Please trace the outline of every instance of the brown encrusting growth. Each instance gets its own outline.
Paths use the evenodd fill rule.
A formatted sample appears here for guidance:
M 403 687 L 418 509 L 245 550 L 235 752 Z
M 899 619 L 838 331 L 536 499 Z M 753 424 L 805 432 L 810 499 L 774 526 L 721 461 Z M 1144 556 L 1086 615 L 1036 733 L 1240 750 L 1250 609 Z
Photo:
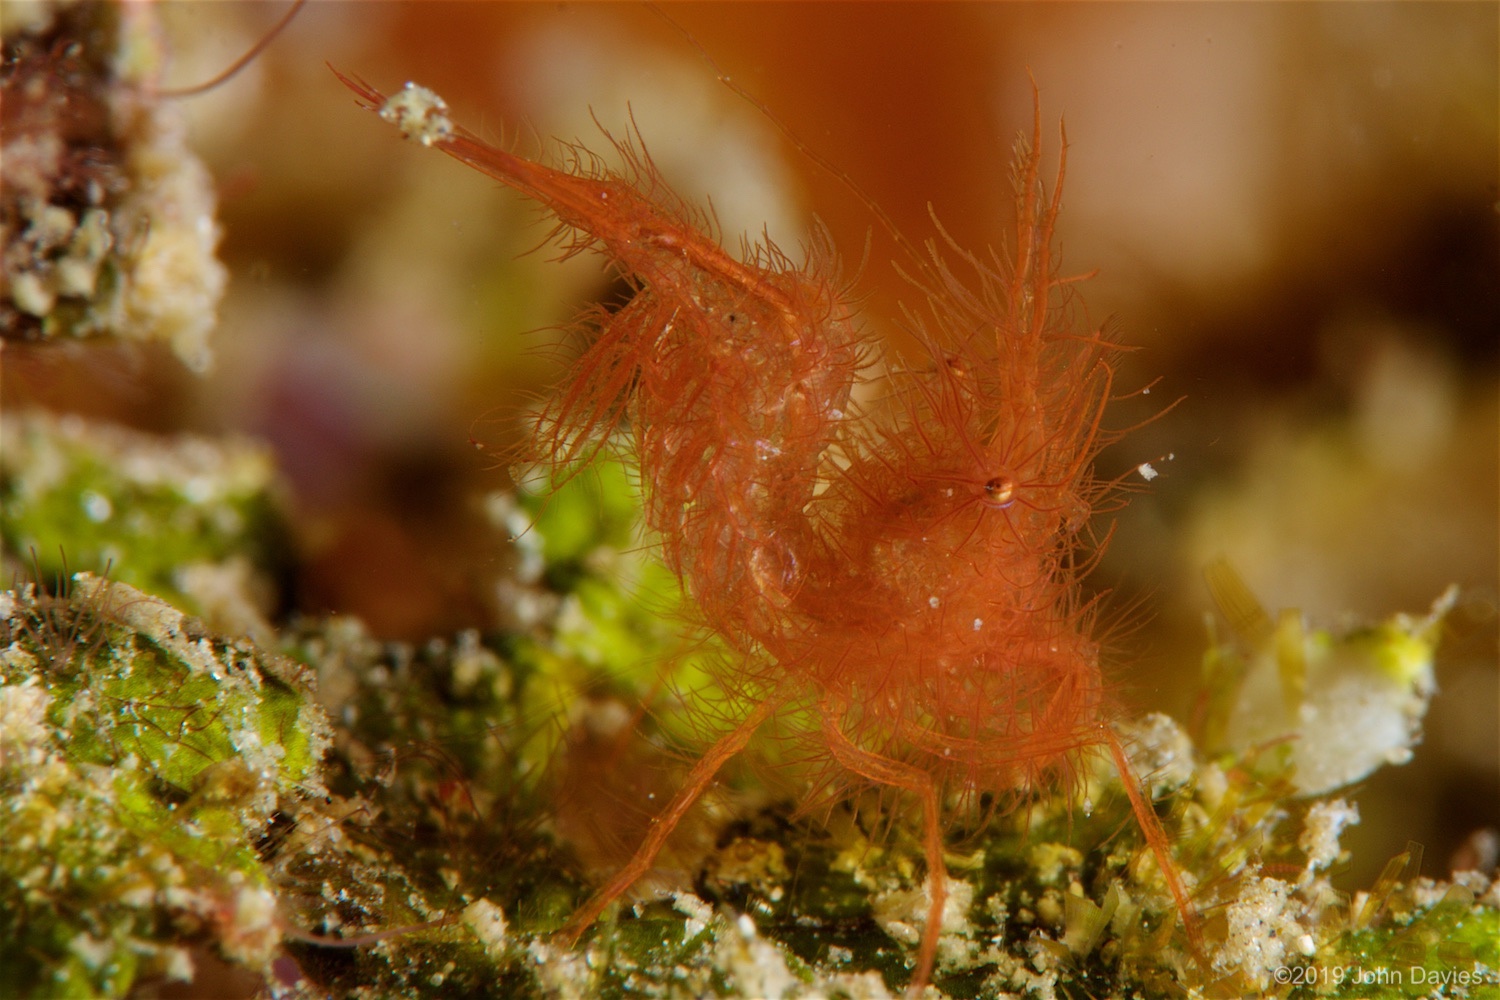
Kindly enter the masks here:
M 23 341 L 103 337 L 166 342 L 188 366 L 202 371 L 210 362 L 207 340 L 226 281 L 226 271 L 214 256 L 219 238 L 212 181 L 185 145 L 183 114 L 152 88 L 163 57 L 153 10 L 143 6 L 80 3 L 50 8 L 39 4 L 28 17 L 18 8 L 7 8 L 0 73 L 0 339 Z

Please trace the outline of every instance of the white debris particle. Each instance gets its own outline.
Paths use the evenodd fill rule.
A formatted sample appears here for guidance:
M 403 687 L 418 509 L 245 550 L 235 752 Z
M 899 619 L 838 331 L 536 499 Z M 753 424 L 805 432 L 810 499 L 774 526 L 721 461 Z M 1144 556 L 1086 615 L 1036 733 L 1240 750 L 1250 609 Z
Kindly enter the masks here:
M 462 912 L 462 920 L 483 944 L 488 954 L 493 958 L 499 958 L 503 953 L 506 945 L 507 933 L 507 924 L 502 908 L 482 898 L 468 905 Z
M 495 677 L 502 673 L 503 666 L 498 656 L 481 644 L 478 630 L 469 629 L 459 633 L 453 653 L 451 670 L 452 674 L 451 684 L 455 693 L 461 696 L 466 695 L 486 676 Z
M 163 952 L 165 960 L 164 967 L 165 978 L 170 982 L 182 982 L 189 983 L 193 981 L 196 973 L 196 969 L 190 952 L 187 948 L 179 947 L 166 947 Z
M 440 96 L 430 89 L 408 82 L 401 91 L 387 99 L 378 112 L 382 119 L 394 125 L 408 138 L 415 139 L 427 147 L 448 139 L 453 134 L 454 126 L 448 115 L 448 106 Z
M 19 751 L 43 746 L 52 734 L 46 719 L 46 712 L 51 700 L 50 695 L 34 682 L 34 678 L 29 678 L 25 684 L 0 686 L 0 762 L 10 758 L 11 763 L 20 763 L 11 756 Z
M 430 984 L 434 986 L 440 986 L 445 982 L 447 978 L 456 968 L 456 963 L 452 961 L 447 961 L 441 970 L 433 973 L 429 978 Z
M 1153 797 L 1158 797 L 1183 786 L 1193 779 L 1197 767 L 1191 738 L 1171 717 L 1162 713 L 1149 713 L 1140 719 L 1119 725 L 1117 729 L 1128 745 L 1131 762 L 1139 777 L 1149 785 Z
M 977 632 L 981 630 L 984 623 L 982 618 L 976 618 L 973 621 L 973 630 Z
M 1298 845 L 1308 855 L 1307 872 L 1314 872 L 1328 867 L 1339 857 L 1340 851 L 1339 839 L 1344 829 L 1360 822 L 1358 807 L 1341 799 L 1315 802 L 1308 810 Z
M 1150 481 L 1155 479 L 1159 474 L 1150 462 L 1144 462 L 1139 465 L 1137 470 L 1145 481 Z
M 1290 885 L 1275 878 L 1261 878 L 1250 881 L 1225 909 L 1227 935 L 1223 949 L 1213 959 L 1214 969 L 1227 973 L 1237 968 L 1258 990 L 1270 986 L 1272 973 L 1286 964 L 1288 945 L 1297 941 L 1309 932 L 1294 919 L 1289 899 Z
M 1056 1000 L 1059 974 L 1057 968 L 1058 957 L 1055 951 L 1048 947 L 1045 935 L 1038 934 L 1025 944 L 1025 949 L 1037 971 L 1033 972 L 1024 966 L 1018 966 L 1009 977 L 1010 984 L 1018 987 L 1023 994 L 1036 997 L 1040 1000 Z
M 775 944 L 757 934 L 747 938 L 742 933 L 721 936 L 714 965 L 727 970 L 732 981 L 738 985 L 741 995 L 749 997 L 782 998 L 802 995 L 802 981 L 789 969 L 785 957 Z
M 201 474 L 189 476 L 181 485 L 182 496 L 193 504 L 206 504 L 215 499 L 219 488 L 212 477 Z
M 92 490 L 84 490 L 80 497 L 85 515 L 89 520 L 95 523 L 102 523 L 108 521 L 113 513 L 113 506 L 110 500 L 102 494 Z
M 219 944 L 224 953 L 232 959 L 248 965 L 270 961 L 281 941 L 281 931 L 276 912 L 276 897 L 268 888 L 241 885 L 234 893 L 232 900 L 232 919 L 224 929 Z
M 590 968 L 590 957 L 597 953 L 593 948 L 580 953 L 571 949 L 557 948 L 540 939 L 533 939 L 525 946 L 533 967 L 545 995 L 562 996 L 583 996 L 593 978 Z
M 920 887 L 901 889 L 878 894 L 873 901 L 873 915 L 878 925 L 892 938 L 911 947 L 920 942 L 931 901 L 932 879 L 926 879 Z M 964 962 L 971 943 L 964 933 L 969 930 L 968 913 L 974 899 L 974 886 L 963 879 L 950 877 L 947 881 L 947 891 L 942 912 L 938 954 L 938 962 Z
M 55 305 L 56 295 L 40 275 L 34 272 L 21 272 L 11 277 L 11 292 L 12 300 L 19 309 L 27 314 L 40 317 L 49 314 Z
M 930 596 L 928 599 L 928 603 L 929 607 L 935 609 L 941 606 L 940 598 L 936 596 Z
M 115 948 L 110 940 L 96 940 L 85 932 L 81 932 L 69 942 L 69 949 L 89 970 L 98 970 L 113 956 Z
M 150 907 L 154 902 L 156 894 L 156 888 L 149 883 L 141 883 L 132 886 L 119 893 L 118 897 L 119 901 L 132 908 L 143 909 Z
M 673 908 L 688 918 L 684 924 L 684 943 L 691 940 L 704 931 L 713 917 L 712 905 L 690 892 L 673 893 Z
M 1208 761 L 1197 771 L 1197 793 L 1200 800 L 1211 811 L 1216 810 L 1229 792 L 1229 776 L 1216 762 Z

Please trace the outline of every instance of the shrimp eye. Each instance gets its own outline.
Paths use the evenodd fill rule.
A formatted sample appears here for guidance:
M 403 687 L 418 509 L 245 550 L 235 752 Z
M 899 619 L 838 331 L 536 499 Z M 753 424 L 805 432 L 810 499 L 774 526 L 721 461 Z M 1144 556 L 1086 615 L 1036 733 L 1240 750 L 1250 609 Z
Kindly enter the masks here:
M 985 483 L 983 488 L 984 502 L 989 506 L 1002 509 L 1011 505 L 1014 501 L 1017 491 L 1017 485 L 1011 477 L 1002 475 L 992 478 Z

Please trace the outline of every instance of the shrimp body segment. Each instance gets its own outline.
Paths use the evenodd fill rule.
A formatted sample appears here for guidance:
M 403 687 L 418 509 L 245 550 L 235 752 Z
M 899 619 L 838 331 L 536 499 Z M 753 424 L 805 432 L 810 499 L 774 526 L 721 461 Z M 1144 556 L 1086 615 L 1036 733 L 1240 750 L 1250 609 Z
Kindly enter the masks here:
M 647 155 L 617 142 L 631 178 L 606 171 L 581 150 L 573 150 L 574 172 L 557 170 L 489 145 L 462 128 L 445 124 L 430 145 L 543 204 L 557 217 L 568 254 L 591 248 L 606 256 L 635 290 L 628 306 L 589 316 L 598 336 L 572 367 L 538 426 L 537 457 L 565 473 L 588 459 L 625 414 L 646 488 L 645 520 L 660 536 L 666 558 L 715 630 L 743 649 L 752 646 L 801 584 L 814 529 L 802 511 L 812 498 L 825 455 L 838 438 L 863 351 L 849 312 L 841 301 L 831 252 L 815 246 L 807 268 L 796 266 L 773 246 L 756 247 L 748 261 L 735 260 L 708 234 L 709 220 L 666 190 Z M 388 107 L 384 94 L 341 76 L 372 110 Z

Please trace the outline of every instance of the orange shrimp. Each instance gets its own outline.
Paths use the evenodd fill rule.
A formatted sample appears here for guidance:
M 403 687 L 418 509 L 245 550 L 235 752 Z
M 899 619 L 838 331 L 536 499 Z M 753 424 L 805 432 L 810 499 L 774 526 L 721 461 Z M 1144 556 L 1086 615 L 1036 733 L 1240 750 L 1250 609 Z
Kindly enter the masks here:
M 1079 586 L 1103 543 L 1088 528 L 1090 515 L 1117 491 L 1094 475 L 1117 347 L 1098 332 L 1072 329 L 1052 248 L 1066 155 L 1048 194 L 1039 175 L 1040 105 L 1017 159 L 1018 232 L 1009 262 L 962 253 L 947 238 L 919 252 L 900 238 L 910 279 L 928 306 L 908 319 L 924 358 L 887 369 L 884 404 L 860 409 L 850 394 L 880 350 L 856 325 L 831 249 L 819 241 L 800 266 L 768 244 L 735 261 L 711 238 L 706 220 L 665 189 L 645 152 L 618 141 L 626 174 L 579 167 L 597 161 L 576 149 L 568 172 L 519 158 L 452 124 L 436 96 L 413 86 L 393 98 L 340 74 L 362 103 L 416 138 L 541 202 L 557 217 L 567 252 L 596 249 L 633 285 L 634 297 L 616 312 L 590 315 L 599 335 L 572 367 L 535 430 L 537 452 L 563 474 L 587 461 L 622 416 L 627 419 L 643 485 L 645 518 L 702 619 L 736 654 L 714 678 L 742 716 L 703 753 L 626 866 L 578 910 L 559 936 L 570 945 L 650 868 L 665 842 L 722 768 L 768 720 L 801 720 L 808 758 L 825 766 L 814 787 L 874 786 L 906 794 L 920 806 L 929 885 L 928 911 L 910 987 L 919 993 L 932 975 L 948 879 L 943 857 L 943 810 L 952 798 L 1019 797 L 1039 787 L 1076 785 L 1087 753 L 1103 751 L 1111 757 L 1182 916 L 1191 947 L 1198 951 L 1198 922 L 1160 826 L 1112 728 L 1091 604 Z M 957 252 L 967 278 L 943 259 Z

